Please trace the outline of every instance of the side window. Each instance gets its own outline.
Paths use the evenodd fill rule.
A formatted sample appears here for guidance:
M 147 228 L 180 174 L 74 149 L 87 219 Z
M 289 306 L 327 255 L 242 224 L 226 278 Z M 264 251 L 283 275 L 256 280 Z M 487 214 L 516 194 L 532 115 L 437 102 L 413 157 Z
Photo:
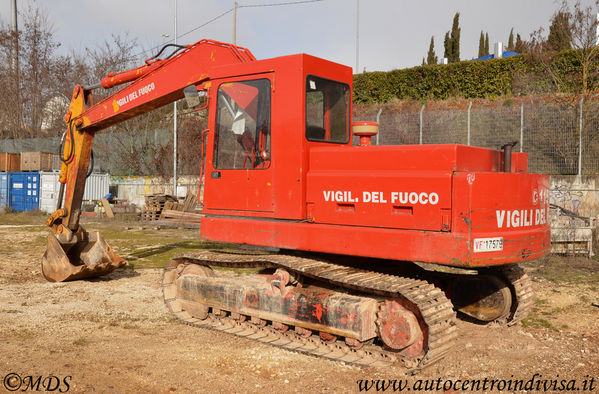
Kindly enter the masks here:
M 309 75 L 306 80 L 306 138 L 311 141 L 321 141 L 341 143 L 347 143 L 349 139 L 349 86 L 345 84 L 330 80 L 314 76 Z
M 214 167 L 218 169 L 261 169 L 268 168 L 270 164 L 270 124 L 271 88 L 269 79 L 254 80 L 226 83 L 221 84 L 218 89 L 218 99 L 216 126 L 214 161 Z

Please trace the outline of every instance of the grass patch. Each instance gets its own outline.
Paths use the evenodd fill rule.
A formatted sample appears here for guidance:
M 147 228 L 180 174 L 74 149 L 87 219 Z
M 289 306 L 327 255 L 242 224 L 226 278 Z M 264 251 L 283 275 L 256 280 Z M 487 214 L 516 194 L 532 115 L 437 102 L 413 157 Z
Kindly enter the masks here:
M 224 244 L 200 240 L 198 231 L 192 231 L 172 229 L 158 230 L 125 230 L 123 223 L 94 223 L 87 226 L 87 231 L 99 231 L 118 254 L 129 261 L 131 267 L 135 269 L 154 268 L 162 268 L 172 257 L 200 249 L 222 249 Z
M 23 225 L 38 224 L 41 226 L 45 226 L 45 221 L 49 215 L 43 212 L 38 210 L 33 211 L 17 212 L 6 212 L 0 215 L 0 225 Z
M 545 305 L 549 302 L 546 299 L 538 298 L 536 299 L 535 300 L 535 305 L 539 306 L 544 305 Z
M 230 245 L 218 243 L 196 240 L 188 240 L 165 244 L 163 239 L 162 244 L 158 243 L 152 244 L 119 246 L 119 250 L 123 258 L 127 259 L 132 266 L 136 269 L 153 268 L 163 268 L 170 259 L 177 256 L 199 250 L 215 249 L 220 250 L 226 249 Z
M 159 230 L 151 229 L 124 229 L 131 224 L 118 220 L 103 220 L 96 218 L 88 218 L 82 217 L 82 223 L 87 232 L 99 231 L 107 242 L 117 254 L 130 262 L 130 269 L 162 268 L 174 257 L 191 253 L 197 250 L 227 250 L 236 251 L 238 245 L 200 240 L 199 230 L 163 229 Z M 35 252 L 43 253 L 47 242 L 47 233 L 39 234 L 45 229 L 43 225 L 47 215 L 39 212 L 0 214 L 0 224 L 4 218 L 10 218 L 4 222 L 23 224 L 35 222 L 41 226 L 19 228 L 19 231 L 32 232 L 31 237 L 21 237 L 23 241 L 14 242 L 5 246 L 5 252 Z M 240 273 L 246 273 L 243 269 Z
M 549 329 L 556 332 L 561 331 L 550 322 L 544 318 L 538 316 L 535 312 L 531 312 L 528 317 L 522 320 L 521 323 L 522 327 L 527 328 L 542 328 Z
M 18 339 L 24 341 L 30 340 L 34 338 L 34 333 L 30 331 L 26 330 L 12 330 L 12 335 Z
M 89 342 L 86 338 L 82 337 L 78 338 L 73 341 L 73 345 L 80 346 L 84 346 L 88 344 Z
M 528 316 L 520 322 L 523 328 L 543 328 L 558 332 L 560 331 L 549 319 L 555 320 L 560 319 L 555 316 L 564 311 L 564 307 L 551 307 L 547 299 L 536 298 L 532 310 Z M 568 328 L 562 324 L 561 328 Z
M 539 260 L 529 265 L 532 270 L 530 274 L 533 278 L 544 279 L 557 284 L 585 284 L 597 286 L 599 283 L 599 264 L 594 260 L 581 257 L 566 257 L 552 255 Z
M 582 303 L 587 304 L 591 303 L 591 301 L 586 295 L 582 294 L 580 294 L 578 298 L 579 298 Z

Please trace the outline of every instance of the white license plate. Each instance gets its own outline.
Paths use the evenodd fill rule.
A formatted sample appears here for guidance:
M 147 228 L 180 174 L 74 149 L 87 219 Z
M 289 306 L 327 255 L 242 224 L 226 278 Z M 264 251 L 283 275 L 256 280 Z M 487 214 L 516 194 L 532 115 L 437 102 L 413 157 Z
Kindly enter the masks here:
M 503 237 L 497 237 L 495 238 L 482 238 L 474 239 L 474 252 L 502 251 L 503 249 Z

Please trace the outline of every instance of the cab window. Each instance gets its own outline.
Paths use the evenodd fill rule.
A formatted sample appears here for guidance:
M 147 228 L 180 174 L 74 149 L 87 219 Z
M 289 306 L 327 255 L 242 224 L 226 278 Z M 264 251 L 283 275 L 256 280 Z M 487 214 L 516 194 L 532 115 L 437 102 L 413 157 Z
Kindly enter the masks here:
M 315 76 L 308 76 L 306 80 L 306 138 L 311 141 L 320 141 L 340 143 L 347 143 L 349 139 L 349 85 Z
M 214 168 L 221 169 L 261 169 L 268 168 L 270 164 L 270 122 L 271 88 L 269 79 L 254 80 L 224 83 L 219 86 L 217 97 L 218 102 L 217 109 L 214 162 Z

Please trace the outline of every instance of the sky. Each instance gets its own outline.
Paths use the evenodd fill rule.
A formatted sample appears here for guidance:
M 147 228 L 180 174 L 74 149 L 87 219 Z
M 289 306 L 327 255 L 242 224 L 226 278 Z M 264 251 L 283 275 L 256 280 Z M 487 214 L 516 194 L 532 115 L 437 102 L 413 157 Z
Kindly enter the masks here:
M 237 21 L 237 44 L 247 48 L 259 59 L 299 53 L 307 53 L 356 68 L 357 5 L 359 1 L 359 48 L 358 71 L 383 71 L 420 65 L 428 50 L 431 36 L 435 37 L 435 50 L 440 59 L 443 54 L 443 39 L 446 31 L 451 29 L 454 13 L 460 12 L 461 42 L 461 59 L 470 59 L 477 56 L 480 31 L 489 32 L 490 48 L 497 41 L 507 42 L 511 27 L 525 39 L 540 27 L 548 28 L 550 19 L 561 3 L 553 0 L 344 0 L 326 0 L 282 6 L 263 6 L 268 4 L 292 2 L 299 0 L 238 0 Z M 179 36 L 190 31 L 233 8 L 233 1 L 225 0 L 17 0 L 19 12 L 25 11 L 32 3 L 46 11 L 62 51 L 82 52 L 87 47 L 97 46 L 110 39 L 112 34 L 125 34 L 137 38 L 143 51 L 174 39 L 174 8 L 177 1 L 177 27 Z M 233 11 L 216 20 L 178 39 L 179 44 L 190 44 L 205 38 L 228 42 L 233 40 Z M 10 23 L 10 0 L 0 0 L 0 19 L 5 23 Z M 151 57 L 148 52 L 139 55 L 144 58 Z M 592 0 L 583 0 L 584 5 Z

